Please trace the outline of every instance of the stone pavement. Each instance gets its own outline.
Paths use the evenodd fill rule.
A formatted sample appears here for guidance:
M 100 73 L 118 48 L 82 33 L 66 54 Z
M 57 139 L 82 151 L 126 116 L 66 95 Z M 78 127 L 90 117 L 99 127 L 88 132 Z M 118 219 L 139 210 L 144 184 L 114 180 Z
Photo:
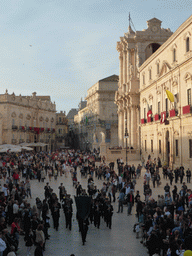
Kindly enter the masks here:
M 133 215 L 127 217 L 127 207 L 124 205 L 124 213 L 117 213 L 118 203 L 117 201 L 113 203 L 114 211 L 112 222 L 112 230 L 108 229 L 102 218 L 100 229 L 95 228 L 93 224 L 90 223 L 85 246 L 82 246 L 82 242 L 80 234 L 78 230 L 78 225 L 76 219 L 76 207 L 74 202 L 73 207 L 73 215 L 72 230 L 70 231 L 65 228 L 65 222 L 62 208 L 60 212 L 61 213 L 59 230 L 55 231 L 53 228 L 53 223 L 51 218 L 51 228 L 49 229 L 50 239 L 46 241 L 46 250 L 44 254 L 46 256 L 68 256 L 73 253 L 77 256 L 106 256 L 113 255 L 144 256 L 148 255 L 147 250 L 139 241 L 141 239 L 136 239 L 136 235 L 133 231 L 133 226 L 136 221 L 135 212 L 135 205 L 133 208 Z M 59 177 L 56 182 L 53 178 L 50 184 L 56 194 L 59 195 L 58 187 L 62 181 L 63 183 L 67 190 L 67 191 L 72 197 L 74 201 L 75 189 L 72 185 L 71 173 L 67 178 L 65 176 Z M 41 200 L 44 199 L 44 187 L 47 181 L 49 182 L 48 177 L 44 183 L 33 180 L 31 181 L 32 193 L 33 198 L 28 201 L 33 205 L 35 204 L 35 198 L 39 196 Z M 139 190 L 141 195 L 141 200 L 144 200 L 143 191 L 143 178 L 145 171 L 143 167 L 141 176 L 137 181 L 136 190 Z M 162 176 L 162 171 L 160 170 L 162 181 L 162 185 L 158 188 L 152 189 L 155 200 L 159 194 L 165 194 L 163 189 L 166 182 Z M 23 240 L 23 236 L 20 237 L 19 255 L 27 255 L 25 246 Z M 82 187 L 87 189 L 87 179 L 81 177 L 78 169 L 78 179 L 82 185 Z M 95 185 L 100 189 L 103 181 L 98 180 L 94 178 Z M 34 246 L 31 251 L 32 255 L 34 255 Z M 182 186 L 178 183 L 178 190 Z M 171 189 L 172 192 L 174 182 Z M 184 180 L 186 183 L 186 176 Z

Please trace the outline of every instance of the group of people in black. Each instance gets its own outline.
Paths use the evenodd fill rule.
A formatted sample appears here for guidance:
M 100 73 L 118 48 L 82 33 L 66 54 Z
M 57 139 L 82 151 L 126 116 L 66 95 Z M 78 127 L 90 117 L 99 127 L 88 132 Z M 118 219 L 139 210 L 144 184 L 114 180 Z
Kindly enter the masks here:
M 188 185 L 190 182 L 191 172 L 188 168 L 185 172 L 183 165 L 173 171 L 166 167 L 162 167 L 162 178 L 170 180 L 170 186 L 167 182 L 164 188 L 164 195 L 158 195 L 157 201 L 153 198 L 151 186 L 144 181 L 144 189 L 145 201 L 138 200 L 136 204 L 136 209 L 138 221 L 134 226 L 138 225 L 140 234 L 142 238 L 141 242 L 148 248 L 149 255 L 159 255 L 163 256 L 168 255 L 172 256 L 183 255 L 186 250 L 192 250 L 192 192 L 185 182 L 183 182 L 183 177 L 186 176 Z M 156 164 L 148 158 L 148 163 L 145 167 L 150 171 L 156 168 Z M 177 186 L 178 180 L 181 185 L 179 190 Z M 175 180 L 175 184 L 171 190 L 172 184 Z M 160 174 L 158 165 L 157 167 L 159 174 Z M 134 227 L 134 231 L 137 232 L 135 229 Z

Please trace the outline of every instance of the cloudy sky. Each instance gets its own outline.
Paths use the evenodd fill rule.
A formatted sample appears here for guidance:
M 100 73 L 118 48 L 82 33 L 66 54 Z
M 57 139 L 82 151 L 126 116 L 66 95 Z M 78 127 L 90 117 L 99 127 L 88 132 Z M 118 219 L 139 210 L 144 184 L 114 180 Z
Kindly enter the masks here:
M 124 35 L 128 28 L 128 17 L 129 11 L 136 30 L 141 30 L 147 28 L 146 21 L 154 17 L 162 20 L 162 28 L 169 28 L 174 32 L 192 13 L 192 1 L 190 0 L 119 0 L 2 0 L 0 8 L 0 94 L 5 93 L 5 89 L 8 89 L 8 93 L 14 93 L 17 95 L 30 95 L 35 91 L 40 95 L 50 95 L 52 100 L 56 102 L 57 110 L 64 110 L 67 112 L 72 108 L 77 108 L 80 100 L 86 96 L 87 89 L 93 85 L 99 80 L 114 74 L 119 74 L 118 52 L 116 50 L 116 42 L 119 41 L 119 37 Z

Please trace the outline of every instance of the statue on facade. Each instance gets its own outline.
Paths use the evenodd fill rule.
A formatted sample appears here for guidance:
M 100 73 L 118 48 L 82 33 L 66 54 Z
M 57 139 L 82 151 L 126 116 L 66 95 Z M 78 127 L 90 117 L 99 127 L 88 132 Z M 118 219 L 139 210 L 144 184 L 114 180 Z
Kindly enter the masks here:
M 105 133 L 104 132 L 100 132 L 102 136 L 102 141 L 100 142 L 105 143 Z

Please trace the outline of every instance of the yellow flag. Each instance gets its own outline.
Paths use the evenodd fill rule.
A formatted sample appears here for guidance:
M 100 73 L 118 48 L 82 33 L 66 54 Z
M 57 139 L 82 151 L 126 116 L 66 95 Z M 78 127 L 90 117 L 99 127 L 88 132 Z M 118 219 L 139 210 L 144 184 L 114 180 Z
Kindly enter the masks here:
M 170 102 L 174 102 L 174 96 L 170 91 L 166 90 L 166 92 L 167 96 L 170 101 Z

